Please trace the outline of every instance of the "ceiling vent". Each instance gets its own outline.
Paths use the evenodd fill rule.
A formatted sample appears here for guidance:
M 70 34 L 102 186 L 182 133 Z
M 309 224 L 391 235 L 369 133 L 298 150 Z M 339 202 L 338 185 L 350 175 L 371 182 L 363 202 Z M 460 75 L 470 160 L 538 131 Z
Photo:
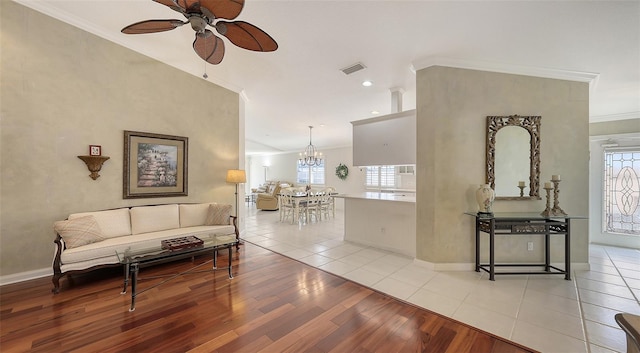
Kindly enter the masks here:
M 361 63 L 357 63 L 355 64 L 354 64 L 340 70 L 344 73 L 344 74 L 349 75 L 355 72 L 365 69 L 367 67 L 363 64 Z

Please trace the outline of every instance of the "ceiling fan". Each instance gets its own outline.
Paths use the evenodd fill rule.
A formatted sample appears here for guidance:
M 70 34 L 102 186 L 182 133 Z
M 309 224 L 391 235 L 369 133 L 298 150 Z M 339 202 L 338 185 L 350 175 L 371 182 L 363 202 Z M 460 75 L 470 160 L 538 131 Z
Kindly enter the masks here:
M 194 51 L 205 61 L 212 64 L 218 64 L 222 61 L 225 51 L 223 40 L 206 27 L 211 26 L 221 35 L 225 37 L 235 45 L 248 50 L 263 52 L 275 51 L 279 45 L 265 32 L 252 24 L 242 21 L 225 21 L 220 19 L 234 20 L 240 13 L 244 4 L 244 0 L 152 0 L 184 15 L 188 21 L 172 19 L 160 19 L 141 21 L 125 27 L 120 32 L 127 34 L 141 34 L 168 31 L 188 23 L 196 33 L 193 45 Z

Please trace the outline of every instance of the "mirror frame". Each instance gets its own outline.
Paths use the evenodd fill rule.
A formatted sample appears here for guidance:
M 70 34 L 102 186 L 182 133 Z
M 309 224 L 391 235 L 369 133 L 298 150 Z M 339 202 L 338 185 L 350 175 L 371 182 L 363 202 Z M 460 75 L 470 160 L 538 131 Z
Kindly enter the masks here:
M 487 135 L 486 158 L 486 181 L 495 191 L 495 156 L 496 136 L 498 131 L 503 127 L 512 126 L 521 127 L 528 131 L 530 135 L 530 172 L 529 185 L 530 189 L 529 196 L 501 197 L 496 195 L 495 200 L 540 200 L 539 188 L 540 174 L 540 132 L 541 116 L 527 116 L 511 115 L 509 116 L 487 116 Z

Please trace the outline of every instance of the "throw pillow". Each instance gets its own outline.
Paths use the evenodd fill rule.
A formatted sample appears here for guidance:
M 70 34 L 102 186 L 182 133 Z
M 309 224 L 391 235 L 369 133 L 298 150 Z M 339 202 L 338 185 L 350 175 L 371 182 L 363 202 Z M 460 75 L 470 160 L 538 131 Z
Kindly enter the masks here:
M 228 204 L 212 204 L 209 206 L 209 210 L 205 224 L 206 225 L 230 225 L 230 220 L 231 210 L 232 206 Z
M 90 216 L 81 217 L 63 221 L 54 222 L 54 230 L 61 236 L 65 243 L 67 248 L 69 249 L 101 241 L 105 239 L 94 216 L 90 215 Z

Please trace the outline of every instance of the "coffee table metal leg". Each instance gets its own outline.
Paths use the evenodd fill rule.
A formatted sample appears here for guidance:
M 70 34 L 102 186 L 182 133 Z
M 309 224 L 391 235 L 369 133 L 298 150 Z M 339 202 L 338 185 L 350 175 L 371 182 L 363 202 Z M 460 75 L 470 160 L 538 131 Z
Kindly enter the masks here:
M 135 310 L 136 289 L 137 285 L 137 279 L 139 268 L 138 264 L 134 262 L 131 266 L 131 305 L 129 311 L 131 312 Z
M 121 293 L 122 294 L 126 294 L 127 287 L 128 285 L 129 279 L 130 263 L 129 265 L 128 263 L 124 265 L 124 282 L 123 289 Z
M 214 270 L 217 269 L 217 260 L 218 250 L 213 250 L 213 268 Z
M 233 278 L 232 273 L 232 246 L 228 246 L 228 257 L 229 255 L 228 268 L 229 278 L 231 279 Z

